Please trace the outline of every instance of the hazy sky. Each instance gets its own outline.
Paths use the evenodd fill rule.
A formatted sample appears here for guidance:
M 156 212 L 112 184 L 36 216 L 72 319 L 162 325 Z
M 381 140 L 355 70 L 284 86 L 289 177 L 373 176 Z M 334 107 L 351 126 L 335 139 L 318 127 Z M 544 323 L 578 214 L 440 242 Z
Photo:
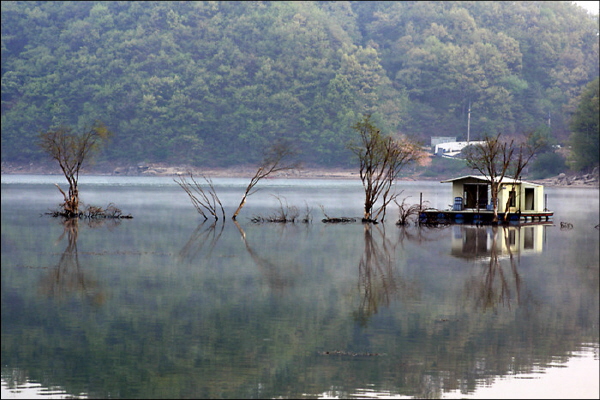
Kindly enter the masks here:
M 589 11 L 593 14 L 598 15 L 599 13 L 600 1 L 572 1 L 575 3 L 579 5 Z

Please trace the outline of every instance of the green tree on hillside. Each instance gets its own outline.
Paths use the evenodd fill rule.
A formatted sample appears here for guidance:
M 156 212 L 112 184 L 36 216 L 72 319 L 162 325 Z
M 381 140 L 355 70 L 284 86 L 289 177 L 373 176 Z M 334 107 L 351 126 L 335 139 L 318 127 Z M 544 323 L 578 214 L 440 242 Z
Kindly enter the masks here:
M 119 133 L 103 156 L 107 161 L 185 163 L 199 166 L 259 163 L 262 150 L 277 139 L 287 139 L 301 149 L 305 163 L 328 166 L 350 165 L 351 159 L 345 145 L 353 133 L 352 125 L 359 115 L 372 114 L 383 131 L 403 134 L 427 142 L 431 136 L 466 136 L 469 103 L 471 107 L 471 139 L 479 139 L 482 132 L 526 133 L 551 117 L 551 137 L 563 142 L 570 133 L 566 124 L 568 106 L 590 80 L 598 76 L 598 20 L 568 2 L 426 2 L 282 2 L 181 1 L 173 2 L 76 2 L 5 1 L 1 3 L 2 34 L 1 155 L 4 162 L 38 162 L 44 155 L 33 145 L 35 134 L 49 126 L 83 126 L 99 119 Z
M 527 145 L 537 149 L 535 157 L 532 161 L 528 174 L 529 178 L 534 179 L 542 179 L 557 175 L 567 169 L 566 168 L 565 158 L 554 149 L 557 142 L 552 136 L 550 127 L 547 124 L 541 125 L 528 135 Z
M 599 107 L 599 79 L 597 78 L 589 83 L 582 94 L 576 110 L 571 120 L 570 126 L 572 131 L 570 142 L 572 149 L 572 168 L 577 171 L 591 171 L 594 167 L 598 167 L 600 154 L 599 143 L 600 132 L 599 125 L 600 114 Z

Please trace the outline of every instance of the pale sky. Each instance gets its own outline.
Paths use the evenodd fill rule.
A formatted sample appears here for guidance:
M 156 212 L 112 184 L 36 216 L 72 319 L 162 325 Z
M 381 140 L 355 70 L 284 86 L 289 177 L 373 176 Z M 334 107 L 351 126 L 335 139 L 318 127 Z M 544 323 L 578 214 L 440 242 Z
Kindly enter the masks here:
M 593 14 L 598 15 L 600 6 L 600 1 L 572 1 L 575 3 L 584 8 Z

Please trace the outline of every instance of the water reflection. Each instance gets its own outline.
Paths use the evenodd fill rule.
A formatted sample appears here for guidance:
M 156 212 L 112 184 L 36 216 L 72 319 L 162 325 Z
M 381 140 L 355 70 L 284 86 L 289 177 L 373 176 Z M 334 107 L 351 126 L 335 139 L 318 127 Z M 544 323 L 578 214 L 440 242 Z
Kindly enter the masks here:
M 380 306 L 389 306 L 391 301 L 401 298 L 405 300 L 417 298 L 419 294 L 419 287 L 413 282 L 409 282 L 398 275 L 394 256 L 396 252 L 395 246 L 386 236 L 385 229 L 377 225 L 364 224 L 364 250 L 358 266 L 359 274 L 359 280 L 358 287 L 361 299 L 358 308 L 354 313 L 354 318 L 362 327 L 366 327 L 372 315 L 376 314 Z
M 262 275 L 266 280 L 269 288 L 278 295 L 282 295 L 286 289 L 294 286 L 294 279 L 287 271 L 293 271 L 298 269 L 298 265 L 294 262 L 286 261 L 280 257 L 274 256 L 268 257 L 260 255 L 250 244 L 245 231 L 235 219 L 233 222 L 237 228 L 240 234 L 246 250 Z M 284 230 L 287 225 L 283 224 L 277 224 Z
M 476 309 L 484 311 L 496 311 L 498 307 L 505 307 L 510 310 L 514 305 L 522 305 L 522 294 L 523 282 L 519 270 L 521 255 L 539 253 L 543 252 L 545 225 L 523 226 L 495 226 L 454 225 L 453 229 L 451 254 L 456 257 L 473 260 L 482 266 L 480 274 L 472 276 L 465 284 L 465 292 L 474 302 Z
M 99 305 L 105 302 L 105 296 L 102 290 L 94 280 L 85 275 L 85 270 L 81 267 L 79 257 L 77 246 L 79 231 L 79 218 L 70 218 L 62 220 L 63 232 L 56 242 L 61 242 L 66 236 L 67 240 L 67 245 L 60 258 L 56 266 L 52 267 L 47 275 L 43 276 L 40 282 L 40 292 L 49 297 L 63 300 L 73 294 L 79 294 L 93 304 Z M 89 225 L 97 227 L 103 224 L 98 221 L 94 221 Z
M 222 222 L 200 224 L 188 215 L 192 213 L 187 197 L 178 202 L 167 201 L 180 191 L 179 187 L 142 188 L 120 187 L 110 194 L 119 204 L 138 205 L 135 217 L 109 234 L 79 221 L 77 226 L 57 226 L 54 220 L 24 213 L 22 209 L 45 209 L 37 203 L 39 189 L 19 186 L 8 190 L 2 189 L 2 377 L 6 383 L 15 368 L 25 373 L 28 381 L 96 398 L 200 398 L 395 397 L 440 398 L 456 390 L 455 397 L 466 397 L 507 375 L 540 373 L 570 359 L 582 343 L 598 344 L 598 245 L 597 214 L 583 216 L 569 201 L 556 214 L 574 224 L 570 231 L 552 227 L 516 227 L 414 226 L 398 227 L 391 223 L 365 227 L 361 224 L 263 224 Z M 363 199 L 345 188 L 333 201 L 329 188 L 286 188 L 286 196 L 341 204 L 335 213 L 353 216 L 352 204 Z M 89 306 L 87 293 L 104 291 L 111 290 L 101 306 Z M 560 377 L 547 386 L 588 387 Z M 262 214 L 270 206 L 250 204 L 247 212 Z M 67 301 L 51 301 L 40 293 L 40 282 L 44 282 L 44 293 Z M 581 198 L 597 207 L 597 192 Z M 26 384 L 20 377 L 15 390 Z M 60 236 L 59 253 L 53 243 Z
M 516 255 L 539 253 L 543 251 L 545 240 L 545 230 L 548 225 L 543 225 L 524 226 L 458 225 L 452 225 L 452 250 L 451 254 L 456 257 L 471 259 L 487 259 L 492 256 L 497 257 L 510 257 Z
M 24 370 L 17 368 L 7 369 L 9 368 L 2 368 L 2 399 L 30 399 L 34 398 L 53 399 L 84 399 L 88 397 L 85 393 L 81 393 L 74 395 L 67 392 L 61 386 L 47 385 L 30 381 L 29 377 Z
M 407 241 L 419 244 L 424 244 L 428 242 L 433 242 L 439 240 L 446 235 L 445 230 L 449 229 L 451 225 L 436 225 L 424 224 L 419 226 L 417 230 L 406 226 L 399 226 L 397 230 L 398 232 L 398 242 L 404 249 L 404 242 Z
M 208 220 L 204 219 L 196 228 L 184 246 L 178 253 L 179 259 L 189 263 L 195 260 L 206 246 L 209 258 L 214 248 L 223 232 L 225 224 L 224 219 L 220 221 L 216 220 L 211 223 L 207 222 Z

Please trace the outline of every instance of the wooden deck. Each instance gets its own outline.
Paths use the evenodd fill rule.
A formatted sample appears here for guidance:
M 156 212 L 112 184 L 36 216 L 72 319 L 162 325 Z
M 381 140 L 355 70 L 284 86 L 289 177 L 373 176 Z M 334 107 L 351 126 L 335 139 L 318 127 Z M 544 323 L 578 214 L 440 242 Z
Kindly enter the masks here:
M 458 211 L 450 210 L 438 210 L 429 209 L 419 212 L 419 223 L 424 224 L 491 224 L 493 219 L 493 211 L 483 210 L 470 210 L 470 209 Z M 505 220 L 505 213 L 498 213 L 498 223 L 523 224 L 548 223 L 552 223 L 553 211 L 546 211 L 540 212 L 528 211 L 517 213 L 508 213 Z

